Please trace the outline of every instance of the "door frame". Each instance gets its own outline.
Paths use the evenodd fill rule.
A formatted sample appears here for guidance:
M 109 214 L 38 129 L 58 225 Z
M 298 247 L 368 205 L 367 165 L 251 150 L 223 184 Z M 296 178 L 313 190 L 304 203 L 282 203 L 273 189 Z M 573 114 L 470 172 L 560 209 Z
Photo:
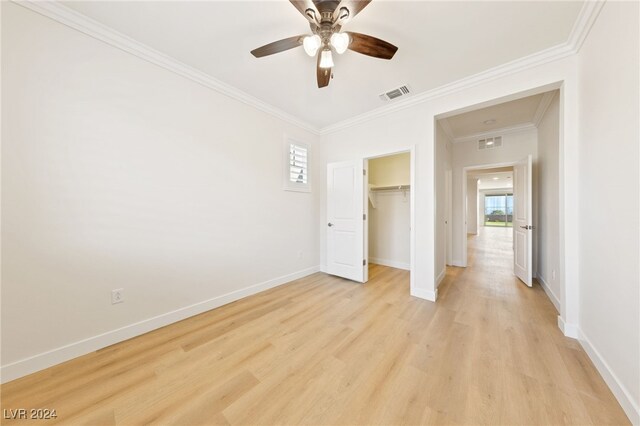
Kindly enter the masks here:
M 437 108 L 428 114 L 434 123 L 439 119 L 533 95 L 559 89 L 559 138 L 558 155 L 559 221 L 559 272 L 557 276 L 560 283 L 560 311 L 558 317 L 558 326 L 566 337 L 578 338 L 579 294 L 579 262 L 576 254 L 579 250 L 579 231 L 578 226 L 579 206 L 577 200 L 579 186 L 578 159 L 575 154 L 578 150 L 579 139 L 577 125 L 578 119 L 577 114 L 578 84 L 573 72 L 560 71 L 540 78 L 531 83 L 524 83 L 508 91 L 495 87 L 490 93 L 475 97 L 473 101 L 462 104 L 454 102 Z M 434 152 L 432 167 L 437 159 Z M 435 198 L 431 201 L 435 206 Z
M 467 267 L 467 263 L 468 259 L 467 254 L 467 223 L 468 219 L 467 214 L 467 172 L 470 171 L 506 167 L 514 167 L 518 162 L 502 162 L 500 163 L 496 163 L 480 164 L 463 167 L 462 172 L 462 214 L 462 223 L 457 225 L 461 227 L 462 233 L 462 261 L 460 266 Z M 535 199 L 532 201 L 535 203 Z
M 410 153 L 410 187 L 409 191 L 410 197 L 410 285 L 410 294 L 414 294 L 415 282 L 415 191 L 415 149 L 415 145 L 411 145 L 405 148 L 394 149 L 386 151 L 376 151 L 361 157 L 367 171 L 367 177 L 364 181 L 364 201 L 365 205 L 364 208 L 366 215 L 364 234 L 364 239 L 365 243 L 364 252 L 367 258 L 367 268 L 368 266 L 368 236 L 369 220 L 370 216 L 369 212 L 368 193 L 369 190 L 368 185 L 369 172 L 368 171 L 368 160 L 399 154 L 406 153 Z

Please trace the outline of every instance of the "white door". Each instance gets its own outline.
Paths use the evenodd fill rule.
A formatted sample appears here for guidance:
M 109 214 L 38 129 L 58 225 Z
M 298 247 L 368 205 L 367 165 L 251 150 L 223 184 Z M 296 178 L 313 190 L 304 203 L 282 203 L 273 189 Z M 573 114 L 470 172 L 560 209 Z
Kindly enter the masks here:
M 445 236 L 446 258 L 446 264 L 451 266 L 452 262 L 452 233 L 451 229 L 452 217 L 451 213 L 452 211 L 452 195 L 451 191 L 452 187 L 452 171 L 447 169 L 445 176 Z
M 364 176 L 363 159 L 343 162 L 328 164 L 327 179 L 327 273 L 359 282 L 366 282 L 366 277 L 365 271 L 366 267 L 364 248 L 365 217 L 364 212 Z
M 514 166 L 514 201 L 513 223 L 514 241 L 514 269 L 515 275 L 527 285 L 532 287 L 532 235 L 533 231 L 532 220 L 532 157 L 530 154 L 528 157 Z

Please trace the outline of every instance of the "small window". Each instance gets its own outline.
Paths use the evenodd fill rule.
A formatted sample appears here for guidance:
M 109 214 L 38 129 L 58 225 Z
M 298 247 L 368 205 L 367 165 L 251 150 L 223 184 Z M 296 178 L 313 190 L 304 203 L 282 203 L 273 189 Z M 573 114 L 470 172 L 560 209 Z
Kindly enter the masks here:
M 285 160 L 285 189 L 288 190 L 310 192 L 309 177 L 309 149 L 307 145 L 287 138 L 286 145 Z

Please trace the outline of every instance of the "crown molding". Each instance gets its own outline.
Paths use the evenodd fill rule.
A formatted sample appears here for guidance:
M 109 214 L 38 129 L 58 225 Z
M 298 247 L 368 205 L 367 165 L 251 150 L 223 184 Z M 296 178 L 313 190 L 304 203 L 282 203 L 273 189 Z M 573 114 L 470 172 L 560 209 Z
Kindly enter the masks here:
M 538 127 L 543 117 L 550 105 L 554 97 L 556 92 L 552 91 L 553 92 L 545 92 L 540 101 L 535 113 L 533 120 L 533 124 Z
M 67 26 L 193 81 L 206 87 L 317 135 L 329 134 L 450 94 L 476 86 L 486 82 L 576 54 L 581 47 L 602 8 L 604 1 L 585 1 L 566 42 L 453 82 L 376 109 L 322 128 L 315 126 L 217 79 L 156 50 L 53 0 L 10 0 L 15 3 Z
M 569 35 L 568 44 L 572 46 L 576 53 L 578 53 L 582 46 L 605 3 L 604 0 L 588 0 L 584 2 L 579 14 Z
M 11 0 L 16 4 L 24 7 L 117 48 L 186 78 L 199 84 L 289 123 L 317 135 L 321 134 L 318 128 L 290 114 L 217 79 L 131 38 L 76 11 L 56 1 L 24 0 Z
M 320 129 L 322 135 L 333 133 L 419 104 L 450 94 L 462 91 L 493 80 L 510 75 L 576 54 L 581 47 L 602 8 L 604 1 L 585 1 L 572 28 L 568 40 L 561 44 L 506 63 L 445 85 L 439 87 L 373 110 Z
M 519 133 L 523 133 L 537 130 L 537 127 L 532 123 L 526 123 L 518 125 L 501 128 L 485 132 L 478 133 L 456 138 L 453 141 L 453 143 L 458 143 L 474 141 L 480 139 L 490 137 L 510 135 Z

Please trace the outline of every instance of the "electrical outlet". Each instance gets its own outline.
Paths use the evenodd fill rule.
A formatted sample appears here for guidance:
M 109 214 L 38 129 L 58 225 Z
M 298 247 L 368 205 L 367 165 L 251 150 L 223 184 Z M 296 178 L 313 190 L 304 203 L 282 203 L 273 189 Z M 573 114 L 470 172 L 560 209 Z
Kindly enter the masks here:
M 555 269 L 553 270 L 552 271 L 552 280 L 555 280 L 556 278 L 556 273 Z
M 120 288 L 121 289 L 113 289 L 111 293 L 111 300 L 112 304 L 116 304 L 121 303 L 124 301 L 124 289 Z

